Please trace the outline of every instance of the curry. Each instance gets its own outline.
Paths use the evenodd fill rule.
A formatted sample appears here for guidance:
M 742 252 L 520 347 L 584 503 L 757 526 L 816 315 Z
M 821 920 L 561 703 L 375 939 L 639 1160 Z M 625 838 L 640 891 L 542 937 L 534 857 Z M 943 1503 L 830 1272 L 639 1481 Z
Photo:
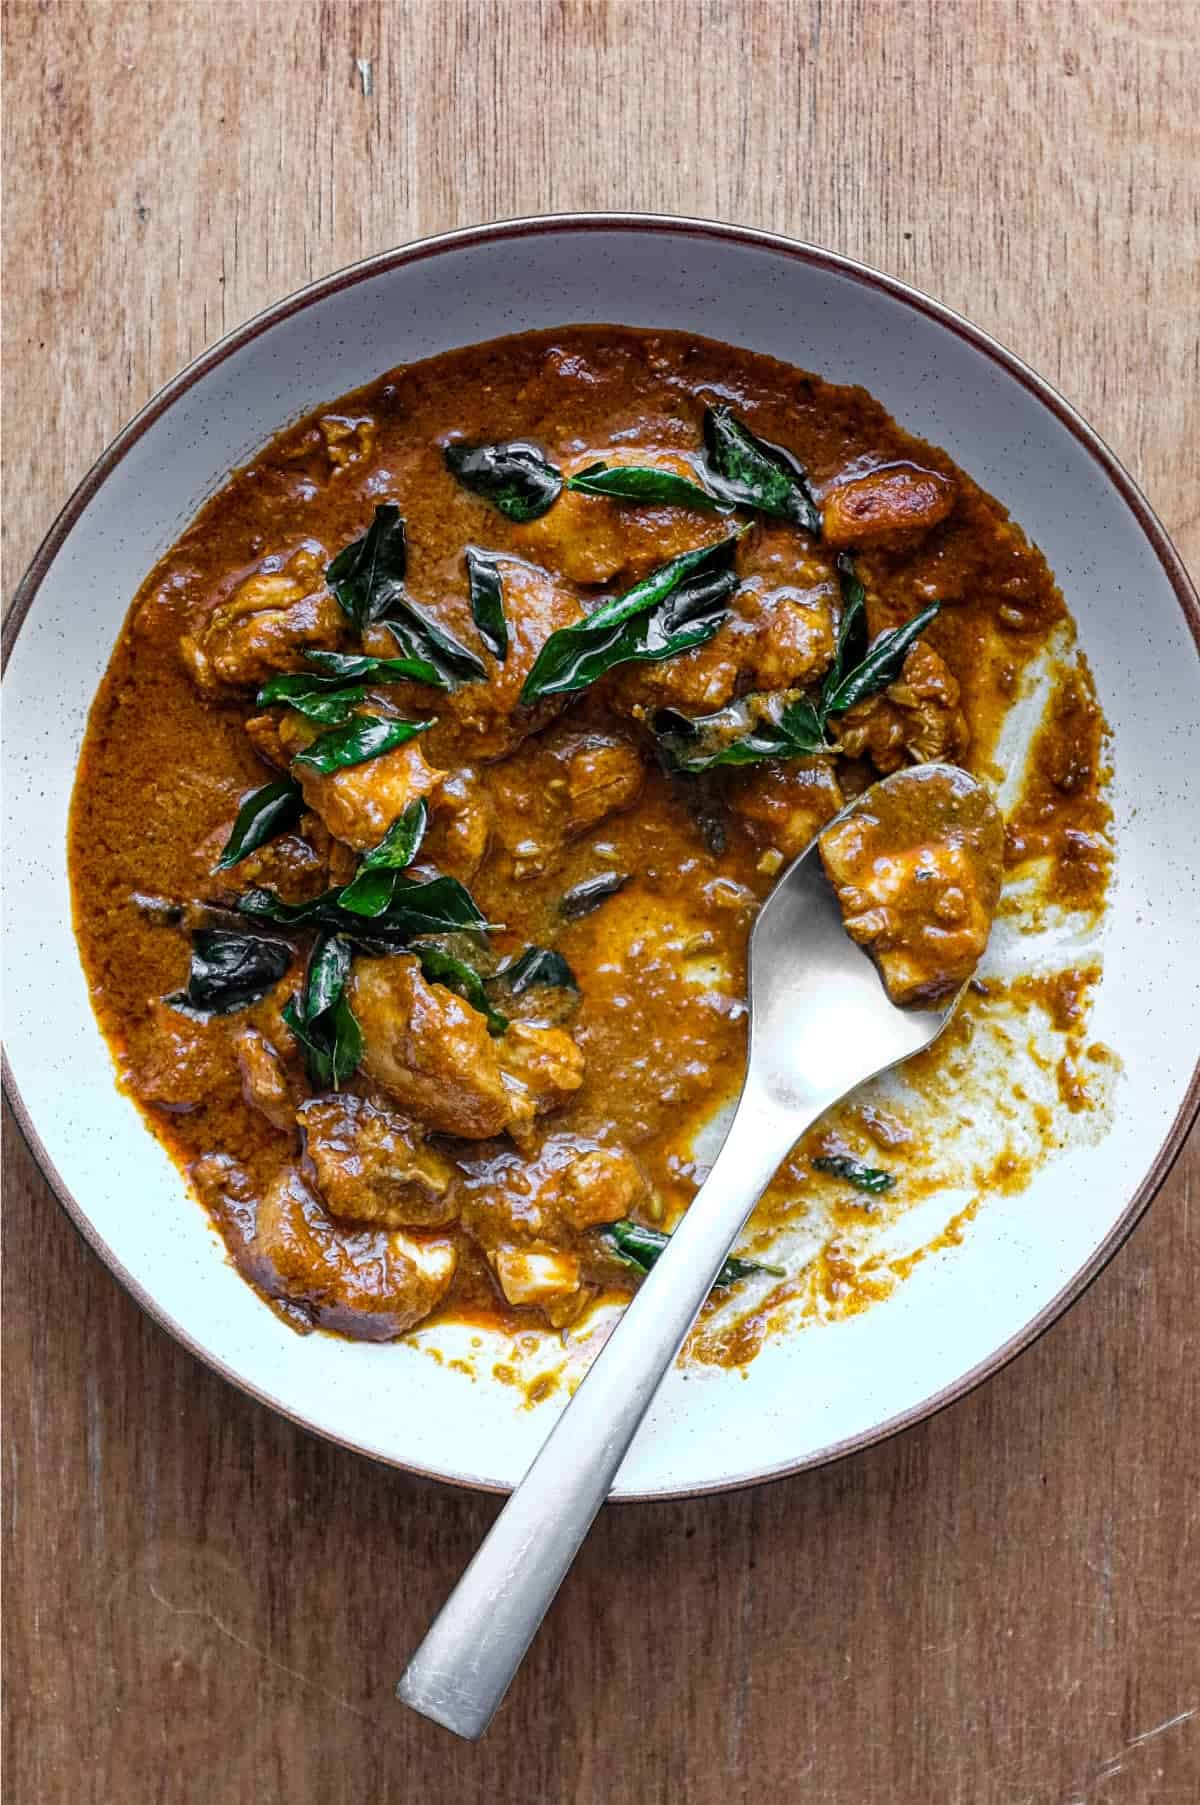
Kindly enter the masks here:
M 918 780 L 903 807 L 852 812 L 821 844 L 848 921 L 900 1003 L 939 997 L 968 978 L 986 942 L 1004 863 L 1082 908 L 1100 908 L 1108 872 L 1100 716 L 1083 663 L 1063 669 L 1004 841 L 996 811 L 966 797 L 951 841 L 931 846 L 920 811 L 924 766 L 954 791 L 953 765 L 998 786 L 997 737 L 1029 671 L 1071 624 L 1048 567 L 1003 509 L 936 448 L 908 437 L 871 397 L 744 351 L 671 333 L 574 326 L 482 345 L 395 371 L 286 429 L 210 500 L 135 597 L 90 719 L 73 805 L 69 852 L 78 938 L 96 1009 L 126 1088 L 190 1178 L 240 1271 L 293 1326 L 383 1340 L 443 1318 L 563 1331 L 638 1284 L 704 1175 L 692 1142 L 740 1082 L 745 1050 L 745 945 L 755 910 L 781 868 L 881 774 L 912 768 Z M 794 1155 L 868 1193 L 892 1181 L 835 1149 L 820 1129 Z M 735 1258 L 720 1277 L 727 1292 L 775 1269 L 763 1258 Z

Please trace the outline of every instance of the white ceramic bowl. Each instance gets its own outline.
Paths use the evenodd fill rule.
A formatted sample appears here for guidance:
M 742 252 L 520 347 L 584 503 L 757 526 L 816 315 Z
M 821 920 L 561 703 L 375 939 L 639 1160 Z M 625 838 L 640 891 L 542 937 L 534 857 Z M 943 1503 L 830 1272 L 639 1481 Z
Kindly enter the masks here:
M 19 593 L 8 626 L 6 794 L 8 1085 L 19 1119 L 57 1195 L 97 1252 L 160 1324 L 232 1381 L 310 1428 L 371 1455 L 461 1483 L 505 1489 L 523 1473 L 562 1399 L 523 1409 L 513 1390 L 487 1378 L 472 1381 L 411 1348 L 295 1337 L 235 1275 L 199 1206 L 114 1080 L 113 1066 L 92 1014 L 73 939 L 65 857 L 67 810 L 87 712 L 130 600 L 151 567 L 231 469 L 295 417 L 400 363 L 523 329 L 590 320 L 694 330 L 869 389 L 908 429 L 937 443 L 1008 507 L 1045 552 L 1073 611 L 1113 730 L 1119 853 L 1094 1030 L 1125 1058 L 1115 1125 L 1101 1145 L 1077 1148 L 1043 1171 L 1024 1195 L 991 1199 L 960 1248 L 928 1260 L 885 1302 L 850 1320 L 771 1341 L 747 1374 L 672 1375 L 620 1474 L 618 1496 L 663 1496 L 725 1487 L 796 1470 L 868 1444 L 953 1400 L 1028 1344 L 1083 1290 L 1133 1226 L 1180 1146 L 1200 1090 L 1193 1064 L 1200 1041 L 1200 960 L 1195 857 L 1200 726 L 1200 605 L 1175 553 L 1138 489 L 1083 421 L 1043 381 L 976 328 L 900 283 L 822 251 L 734 227 L 647 217 L 582 215 L 472 229 L 397 250 L 332 276 L 281 302 L 206 352 L 146 407 L 102 457 L 54 524 Z

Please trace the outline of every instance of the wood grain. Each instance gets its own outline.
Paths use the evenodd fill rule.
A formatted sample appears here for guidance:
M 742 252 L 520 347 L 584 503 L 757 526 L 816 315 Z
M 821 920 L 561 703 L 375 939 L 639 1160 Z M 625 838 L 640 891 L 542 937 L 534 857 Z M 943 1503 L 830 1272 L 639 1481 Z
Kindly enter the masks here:
M 11 1130 L 6 1148 L 8 1798 L 37 1805 L 337 1805 L 348 1800 L 639 1805 L 806 1799 L 826 1805 L 1191 1805 L 1200 1790 L 1200 1537 L 1198 1523 L 1195 1147 L 1131 1242 L 1071 1314 L 1005 1373 L 933 1421 L 839 1467 L 733 1497 L 606 1511 L 490 1738 L 472 1749 L 400 1710 L 389 1693 L 404 1658 L 497 1505 L 388 1472 L 312 1440 L 221 1384 L 154 1329 L 77 1239 Z M 5 5 L 7 587 L 74 483 L 126 418 L 191 355 L 271 299 L 352 258 L 455 223 L 569 207 L 629 206 L 736 218 L 825 243 L 913 280 L 1009 342 L 1080 405 L 1145 485 L 1187 558 L 1200 564 L 1197 289 L 1196 12 L 1190 0 L 973 4 L 965 0 L 462 0 L 14 3 Z

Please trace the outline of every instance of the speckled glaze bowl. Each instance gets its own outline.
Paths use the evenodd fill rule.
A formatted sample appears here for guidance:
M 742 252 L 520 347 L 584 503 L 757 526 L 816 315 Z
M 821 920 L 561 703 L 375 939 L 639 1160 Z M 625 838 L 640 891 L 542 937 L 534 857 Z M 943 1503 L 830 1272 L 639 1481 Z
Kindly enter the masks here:
M 469 1379 L 413 1348 L 295 1337 L 233 1272 L 207 1219 L 115 1080 L 111 1058 L 93 1017 L 73 938 L 66 864 L 66 815 L 89 707 L 130 601 L 147 572 L 231 470 L 292 419 L 399 363 L 520 330 L 588 320 L 674 328 L 740 344 L 871 391 L 906 428 L 937 443 L 1007 506 L 1045 553 L 1072 609 L 1113 731 L 1118 862 L 1103 942 L 1105 973 L 1091 1030 L 1124 1057 L 1114 1125 L 1101 1144 L 1075 1148 L 1041 1171 L 1027 1192 L 988 1200 L 961 1245 L 929 1259 L 883 1303 L 842 1322 L 772 1339 L 746 1372 L 674 1373 L 622 1469 L 617 1496 L 668 1496 L 729 1487 L 802 1469 L 865 1446 L 951 1402 L 1026 1346 L 1078 1296 L 1131 1230 L 1178 1151 L 1200 1094 L 1200 942 L 1195 859 L 1200 731 L 1200 605 L 1176 554 L 1138 489 L 1081 418 L 1037 376 L 978 329 L 903 284 L 823 251 L 731 226 L 634 216 L 585 215 L 507 223 L 446 235 L 360 263 L 283 300 L 203 354 L 146 407 L 100 459 L 57 519 L 16 596 L 6 630 L 7 1087 L 21 1125 L 64 1208 L 111 1270 L 165 1329 L 235 1383 L 311 1429 L 378 1458 L 467 1485 L 505 1489 L 520 1477 L 561 1405 L 561 1394 L 533 1409 L 493 1378 Z

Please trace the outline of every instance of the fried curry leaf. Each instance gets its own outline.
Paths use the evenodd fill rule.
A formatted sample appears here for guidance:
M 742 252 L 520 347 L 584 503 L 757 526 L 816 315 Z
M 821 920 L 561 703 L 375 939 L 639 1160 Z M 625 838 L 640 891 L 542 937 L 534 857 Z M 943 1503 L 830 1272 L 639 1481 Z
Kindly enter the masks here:
M 888 686 L 900 672 L 909 649 L 938 613 L 939 604 L 933 604 L 903 626 L 882 635 L 866 650 L 865 594 L 851 558 L 845 554 L 837 560 L 843 600 L 833 660 L 815 700 L 787 692 L 752 693 L 709 715 L 690 717 L 672 709 L 658 712 L 652 724 L 668 766 L 680 772 L 699 773 L 717 766 L 747 765 L 766 759 L 814 757 L 832 751 L 826 737 L 827 721 Z
M 504 661 L 508 650 L 508 629 L 503 604 L 503 588 L 498 561 L 492 554 L 469 546 L 466 551 L 470 602 L 473 619 L 483 642 L 498 660 Z
M 309 1023 L 331 1009 L 344 989 L 351 962 L 351 948 L 347 938 L 334 934 L 320 937 L 313 948 L 308 967 L 304 1000 L 304 1019 Z
M 425 833 L 428 815 L 427 804 L 423 798 L 409 803 L 379 844 L 365 854 L 354 877 L 339 893 L 339 906 L 356 914 L 378 916 L 387 909 L 394 895 L 398 873 L 412 863 Z
M 473 1008 L 485 1016 L 489 1032 L 494 1038 L 503 1035 L 509 1025 L 509 1018 L 493 1005 L 488 995 L 483 977 L 472 965 L 435 944 L 418 942 L 410 948 L 420 962 L 423 975 L 429 982 L 438 983 L 452 990 Z
M 524 684 L 521 700 L 527 704 L 547 695 L 565 694 L 584 688 L 612 669 L 627 662 L 657 661 L 693 648 L 708 641 L 726 618 L 728 601 L 738 585 L 733 563 L 738 535 L 681 555 L 654 570 L 626 593 L 609 599 L 584 621 L 549 635 Z
M 864 587 L 858 577 L 852 556 L 846 552 L 836 558 L 842 604 L 835 643 L 834 657 L 822 683 L 822 704 L 838 688 L 847 669 L 856 667 L 867 650 L 867 637 Z
M 295 823 L 302 811 L 302 794 L 298 785 L 290 778 L 282 778 L 265 785 L 243 797 L 232 830 L 214 870 L 219 871 L 229 869 Z
M 363 1053 L 363 1033 L 344 992 L 351 965 L 352 951 L 349 941 L 339 934 L 323 934 L 318 938 L 311 953 L 303 992 L 286 1004 L 280 1013 L 304 1051 L 309 1075 L 320 1087 L 338 1089 L 356 1071 Z
M 902 626 L 879 635 L 862 661 L 836 684 L 828 693 L 823 693 L 821 707 L 824 718 L 842 715 L 857 703 L 883 690 L 899 675 L 908 651 L 939 613 L 941 604 L 934 602 Z
M 309 718 L 327 725 L 341 725 L 351 718 L 356 707 L 365 700 L 367 690 L 361 685 L 344 683 L 341 679 L 324 677 L 306 673 L 285 673 L 272 678 L 259 691 L 256 700 L 259 706 L 284 705 Z
M 645 1274 L 651 1270 L 669 1243 L 670 1237 L 663 1232 L 643 1226 L 629 1219 L 622 1219 L 607 1226 L 600 1231 L 599 1238 L 609 1251 L 624 1263 Z M 764 1273 L 783 1277 L 783 1268 L 731 1256 L 723 1265 L 714 1282 L 714 1289 L 727 1287 L 755 1274 Z
M 487 924 L 469 892 L 455 879 L 443 876 L 425 880 L 406 880 L 402 874 L 391 873 L 394 887 L 381 914 L 369 918 L 341 906 L 342 889 L 334 888 L 307 902 L 289 905 L 268 888 L 252 888 L 237 899 L 239 913 L 288 929 L 320 927 L 343 933 L 357 945 L 370 949 L 397 950 L 416 936 L 461 931 L 479 933 Z
M 447 467 L 462 485 L 487 500 L 509 519 L 519 523 L 530 521 L 545 513 L 561 493 L 563 482 L 561 472 L 549 462 L 535 445 L 522 441 L 473 446 L 460 441 L 448 444 L 443 451 Z
M 439 675 L 443 688 L 457 680 L 486 680 L 487 672 L 479 658 L 427 615 L 406 594 L 407 543 L 404 522 L 395 503 L 383 503 L 376 506 L 374 519 L 366 534 L 342 550 L 327 568 L 326 581 L 345 614 L 361 633 L 369 625 L 386 624 L 402 650 L 402 662 L 432 667 Z
M 500 967 L 487 982 L 516 996 L 536 986 L 552 987 L 578 991 L 578 984 L 570 965 L 562 955 L 553 949 L 531 945 L 513 960 Z
M 389 629 L 407 662 L 417 661 L 433 665 L 441 673 L 442 687 L 453 687 L 460 681 L 487 681 L 487 671 L 481 659 L 429 616 L 410 599 L 405 599 L 403 606 L 381 623 Z
M 293 959 L 293 949 L 286 941 L 253 934 L 203 928 L 193 934 L 189 975 L 186 988 L 163 999 L 171 1007 L 201 1016 L 222 1015 L 241 1010 L 262 999 L 285 974 Z
M 414 723 L 366 714 L 357 714 L 344 724 L 321 735 L 293 759 L 293 765 L 302 765 L 326 776 L 366 762 L 403 745 L 434 724 L 431 720 Z
M 428 661 L 413 657 L 384 658 L 365 654 L 347 654 L 323 650 L 305 652 L 305 659 L 330 679 L 336 679 L 339 684 L 362 682 L 381 684 L 409 680 L 443 688 L 447 687 L 446 678 Z
M 606 872 L 582 881 L 564 894 L 560 902 L 560 912 L 566 920 L 580 919 L 593 911 L 604 901 L 624 888 L 631 879 L 628 873 Z
M 869 1167 L 853 1158 L 845 1156 L 821 1156 L 812 1158 L 811 1164 L 818 1170 L 842 1178 L 860 1190 L 873 1195 L 880 1195 L 893 1187 L 896 1181 L 893 1175 L 883 1170 Z
M 369 626 L 388 617 L 403 599 L 407 562 L 406 526 L 395 503 L 377 504 L 373 520 L 365 535 L 346 546 L 326 568 L 326 581 L 344 613 L 360 633 Z
M 722 501 L 788 520 L 819 538 L 822 518 L 802 466 L 789 451 L 759 439 L 726 405 L 707 409 L 703 428 L 706 463 L 704 474 L 709 488 Z
M 672 710 L 659 711 L 653 721 L 660 748 L 672 769 L 694 774 L 720 766 L 740 766 L 771 758 L 812 757 L 828 751 L 820 711 L 811 701 L 787 692 L 752 693 L 722 709 L 700 717 L 689 717 Z
M 565 479 L 565 486 L 568 490 L 625 501 L 690 507 L 710 511 L 717 511 L 728 505 L 697 484 L 671 471 L 650 467 L 631 465 L 609 466 L 599 462 Z

